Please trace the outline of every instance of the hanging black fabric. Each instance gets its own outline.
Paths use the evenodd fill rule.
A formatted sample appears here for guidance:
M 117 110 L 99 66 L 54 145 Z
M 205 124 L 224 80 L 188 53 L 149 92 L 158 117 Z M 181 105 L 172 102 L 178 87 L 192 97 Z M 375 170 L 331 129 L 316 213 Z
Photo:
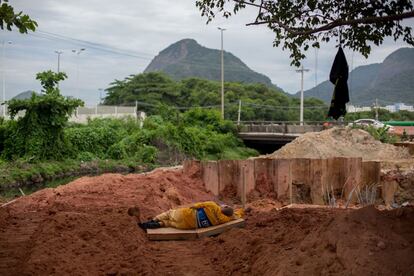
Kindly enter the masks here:
M 348 66 L 345 55 L 341 47 L 339 47 L 338 51 L 335 57 L 330 73 L 330 80 L 334 85 L 334 89 L 330 107 L 328 114 L 328 117 L 332 117 L 336 119 L 346 114 L 346 103 L 349 102 L 349 94 L 347 82 L 348 78 Z

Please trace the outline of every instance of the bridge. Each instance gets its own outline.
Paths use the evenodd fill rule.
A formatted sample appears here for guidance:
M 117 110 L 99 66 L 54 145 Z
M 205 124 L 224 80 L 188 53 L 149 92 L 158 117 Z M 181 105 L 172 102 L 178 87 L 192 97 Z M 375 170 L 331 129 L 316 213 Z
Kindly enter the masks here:
M 302 125 L 297 121 L 259 121 L 261 122 L 253 121 L 244 121 L 236 122 L 238 125 L 238 135 L 244 142 L 246 146 L 257 149 L 260 153 L 271 153 L 305 133 L 310 132 L 317 132 L 323 130 L 323 122 L 306 122 Z

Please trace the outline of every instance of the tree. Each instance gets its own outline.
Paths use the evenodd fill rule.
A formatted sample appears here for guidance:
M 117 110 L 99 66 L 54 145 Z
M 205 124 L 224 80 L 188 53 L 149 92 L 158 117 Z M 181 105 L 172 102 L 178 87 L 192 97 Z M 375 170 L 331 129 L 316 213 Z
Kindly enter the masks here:
M 58 82 L 66 78 L 66 74 L 62 72 L 56 73 L 49 71 L 36 74 L 43 87 L 43 95 L 38 95 L 33 92 L 31 99 L 13 99 L 8 102 L 8 109 L 12 119 L 21 111 L 25 112 L 23 117 L 19 118 L 10 131 L 6 139 L 4 156 L 9 159 L 16 157 L 27 157 L 34 160 L 51 159 L 60 159 L 69 153 L 70 146 L 64 136 L 64 129 L 70 116 L 78 106 L 82 106 L 83 102 L 79 99 L 75 99 L 62 96 L 57 86 Z
M 207 17 L 207 23 L 213 20 L 216 15 L 220 14 L 227 18 L 248 7 L 257 9 L 257 15 L 253 22 L 248 23 L 247 26 L 258 25 L 265 25 L 275 33 L 275 39 L 273 43 L 276 47 L 283 43 L 283 49 L 288 49 L 291 53 L 292 64 L 299 66 L 309 47 L 320 48 L 320 42 L 329 42 L 332 37 L 336 37 L 339 45 L 359 52 L 367 58 L 371 50 L 370 41 L 378 46 L 383 43 L 385 37 L 392 37 L 396 40 L 401 38 L 410 45 L 414 45 L 414 41 L 411 31 L 411 27 L 400 25 L 403 19 L 414 17 L 413 4 L 411 0 L 352 0 L 348 1 L 336 0 L 332 1 L 320 0 L 252 0 L 245 1 L 241 0 L 196 0 L 196 6 L 201 10 L 201 15 Z
M 0 27 L 3 31 L 5 27 L 8 31 L 12 31 L 13 26 L 17 27 L 20 33 L 26 33 L 30 30 L 31 31 L 35 31 L 37 25 L 36 21 L 32 20 L 28 15 L 21 12 L 15 13 L 14 8 L 8 4 L 9 0 L 0 0 Z

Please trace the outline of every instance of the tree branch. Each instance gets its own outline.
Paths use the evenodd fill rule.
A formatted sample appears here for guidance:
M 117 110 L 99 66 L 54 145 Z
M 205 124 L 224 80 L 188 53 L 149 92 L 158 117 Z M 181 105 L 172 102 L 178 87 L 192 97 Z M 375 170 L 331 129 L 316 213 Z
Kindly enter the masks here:
M 245 26 L 268 24 L 272 24 L 273 23 L 278 25 L 284 29 L 292 35 L 297 36 L 304 35 L 308 35 L 324 31 L 330 30 L 334 28 L 339 26 L 361 24 L 371 24 L 379 22 L 388 21 L 394 21 L 414 17 L 414 11 L 404 13 L 386 16 L 378 17 L 369 17 L 350 20 L 336 20 L 332 22 L 318 28 L 305 30 L 298 28 L 294 28 L 287 25 L 277 20 L 272 20 L 257 22 L 249 23 Z M 243 0 L 239 2 L 244 2 Z
M 243 4 L 256 7 L 259 8 L 263 8 L 261 9 L 269 10 L 263 5 L 264 3 L 264 1 L 261 2 L 263 3 L 259 4 L 261 5 L 253 3 L 244 1 L 242 0 L 232 0 L 235 2 L 241 4 Z

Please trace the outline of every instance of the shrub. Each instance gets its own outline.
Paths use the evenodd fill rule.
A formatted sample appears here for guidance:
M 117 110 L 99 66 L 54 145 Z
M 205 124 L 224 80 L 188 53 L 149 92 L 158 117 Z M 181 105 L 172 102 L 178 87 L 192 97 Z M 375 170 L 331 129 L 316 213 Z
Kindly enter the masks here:
M 33 93 L 31 98 L 23 100 L 19 99 L 13 99 L 8 102 L 8 109 L 12 119 L 21 111 L 25 112 L 24 116 L 18 119 L 15 126 L 10 127 L 9 132 L 4 142 L 4 149 L 3 156 L 9 159 L 26 156 L 34 160 L 55 159 L 61 159 L 71 154 L 70 146 L 64 136 L 64 128 L 66 125 L 69 117 L 77 107 L 84 104 L 81 100 L 69 98 L 62 96 L 57 86 L 58 82 L 66 78 L 66 73 L 55 73 L 51 71 L 48 71 L 37 74 L 37 79 L 41 82 L 43 89 L 43 95 L 38 95 Z
M 143 146 L 138 148 L 137 152 L 135 154 L 134 159 L 140 162 L 145 163 L 154 163 L 157 157 L 158 150 L 156 147 L 152 146 L 143 145 Z
M 389 126 L 384 126 L 380 128 L 376 128 L 372 126 L 365 127 L 365 130 L 369 132 L 375 139 L 380 141 L 384 143 L 394 143 L 398 140 L 396 136 L 388 132 Z

